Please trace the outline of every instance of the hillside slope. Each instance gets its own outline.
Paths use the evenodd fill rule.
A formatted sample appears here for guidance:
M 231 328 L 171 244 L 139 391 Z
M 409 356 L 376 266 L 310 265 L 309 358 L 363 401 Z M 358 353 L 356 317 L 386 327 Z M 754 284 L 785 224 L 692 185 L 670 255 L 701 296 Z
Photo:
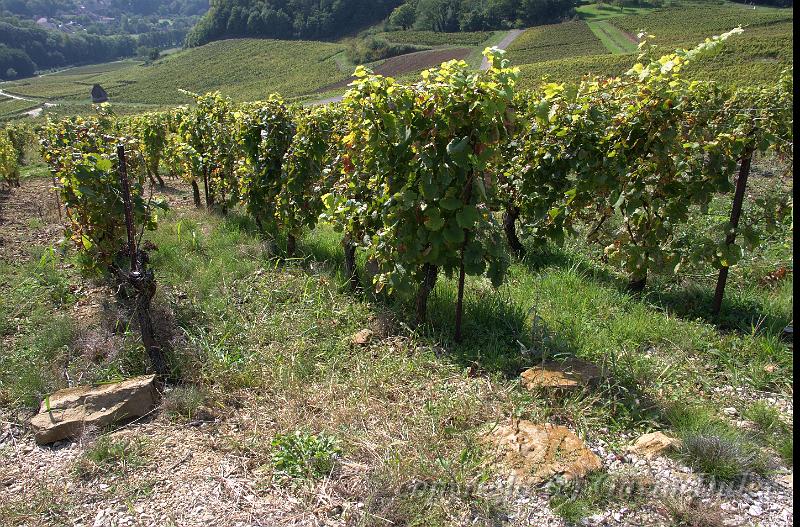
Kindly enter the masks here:
M 621 10 L 586 5 L 578 12 L 586 19 L 530 28 L 509 46 L 508 58 L 521 69 L 520 86 L 528 89 L 540 84 L 544 75 L 555 81 L 576 81 L 588 73 L 619 76 L 636 61 L 636 52 L 625 51 L 635 47 L 636 33 L 643 30 L 656 36 L 650 40 L 665 52 L 680 46 L 692 46 L 707 37 L 743 25 L 745 33 L 729 40 L 722 55 L 699 62 L 690 73 L 700 79 L 715 79 L 736 85 L 764 85 L 772 83 L 782 70 L 793 65 L 793 9 L 759 8 L 755 10 L 739 4 L 687 4 L 661 9 L 642 8 Z M 118 111 L 140 111 L 142 107 L 159 107 L 191 102 L 179 89 L 201 92 L 218 90 L 238 101 L 262 99 L 274 91 L 288 98 L 323 99 L 341 95 L 355 67 L 346 54 L 347 43 L 242 39 L 216 42 L 172 54 L 151 64 L 130 60 L 68 70 L 43 77 L 0 84 L 2 91 L 43 102 L 56 102 L 59 114 L 90 111 L 89 91 L 95 82 L 105 86 Z M 420 31 L 397 31 L 379 34 L 391 42 L 435 48 L 370 64 L 374 70 L 410 81 L 420 69 L 432 66 L 428 57 L 463 58 L 478 67 L 482 49 L 499 43 L 508 32 L 439 33 Z M 0 97 L 0 120 L 32 106 Z M 597 31 L 601 21 L 604 31 Z
M 133 60 L 109 64 L 103 67 L 68 70 L 58 74 L 4 84 L 3 89 L 10 93 L 47 100 L 56 100 L 61 106 L 88 105 L 90 101 L 90 88 L 96 82 L 106 89 L 112 102 L 120 104 L 173 105 L 189 102 L 190 98 L 180 92 L 181 89 L 197 92 L 219 90 L 238 101 L 262 99 L 275 91 L 290 96 L 313 93 L 322 86 L 348 78 L 349 67 L 345 70 L 339 67 L 334 56 L 342 52 L 344 47 L 337 44 L 317 42 L 240 39 L 214 42 L 205 46 L 175 53 L 148 65 Z
M 701 61 L 689 73 L 699 79 L 713 79 L 742 86 L 771 84 L 781 71 L 793 65 L 793 9 L 783 9 L 759 7 L 755 9 L 736 3 L 720 4 L 689 4 L 659 9 L 642 9 L 622 11 L 619 17 L 612 14 L 594 15 L 598 10 L 594 8 L 588 10 L 587 19 L 591 27 L 599 17 L 606 27 L 635 40 L 634 35 L 643 32 L 653 35 L 649 42 L 657 45 L 657 52 L 667 52 L 679 47 L 690 47 L 708 37 L 741 26 L 745 29 L 744 34 L 727 41 L 723 54 Z M 599 38 L 580 25 L 585 22 L 572 22 L 530 29 L 508 50 L 513 62 L 521 67 L 521 85 L 528 89 L 539 84 L 544 75 L 555 81 L 576 81 L 586 74 L 618 75 L 627 70 L 636 60 L 636 51 L 621 54 L 620 43 Z

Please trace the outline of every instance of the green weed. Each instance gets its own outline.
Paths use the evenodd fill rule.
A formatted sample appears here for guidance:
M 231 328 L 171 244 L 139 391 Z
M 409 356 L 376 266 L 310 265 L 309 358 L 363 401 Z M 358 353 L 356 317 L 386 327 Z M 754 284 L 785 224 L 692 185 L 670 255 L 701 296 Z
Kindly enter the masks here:
M 276 476 L 281 480 L 294 480 L 315 479 L 330 475 L 341 452 L 337 439 L 324 433 L 315 435 L 305 432 L 297 431 L 289 434 L 279 434 L 272 441 L 273 452 L 271 457 L 272 463 Z
M 168 416 L 174 418 L 190 420 L 196 418 L 203 405 L 206 403 L 207 397 L 202 388 L 191 385 L 182 385 L 176 387 L 165 395 L 163 402 L 163 412 Z
M 564 480 L 551 482 L 548 486 L 550 497 L 550 505 L 554 513 L 560 516 L 569 522 L 578 523 L 583 519 L 599 511 L 612 506 L 622 506 L 633 507 L 645 498 L 645 486 L 642 480 L 633 474 L 624 473 L 607 474 L 600 471 L 587 476 L 585 480 L 570 481 Z
M 88 447 L 75 464 L 74 469 L 77 476 L 86 479 L 112 474 L 124 475 L 146 463 L 145 452 L 146 443 L 141 439 L 117 439 L 110 436 L 101 436 L 98 440 Z

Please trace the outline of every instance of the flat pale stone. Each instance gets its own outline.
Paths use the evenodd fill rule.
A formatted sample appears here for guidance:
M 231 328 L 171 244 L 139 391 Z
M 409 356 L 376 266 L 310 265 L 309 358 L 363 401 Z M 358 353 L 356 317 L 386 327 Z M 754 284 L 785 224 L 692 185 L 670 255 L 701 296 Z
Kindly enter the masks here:
M 679 448 L 681 444 L 681 440 L 670 437 L 661 432 L 654 432 L 643 435 L 636 440 L 633 445 L 629 446 L 627 450 L 632 453 L 648 459 L 661 455 L 674 448 Z
M 521 375 L 523 385 L 530 390 L 534 390 L 547 388 L 554 389 L 571 389 L 588 386 L 604 376 L 604 372 L 598 367 L 588 362 L 572 358 L 562 362 L 547 362 L 524 371 Z
M 538 424 L 523 420 L 496 427 L 485 439 L 496 448 L 498 456 L 512 471 L 518 481 L 534 485 L 543 483 L 557 476 L 562 476 L 566 479 L 579 479 L 594 471 L 602 468 L 601 459 L 589 449 L 581 439 L 565 427 L 551 424 Z
M 30 420 L 37 444 L 47 444 L 61 440 L 80 436 L 87 427 L 102 428 L 118 422 L 146 415 L 155 405 L 157 398 L 154 375 L 136 377 L 121 382 L 100 385 L 75 387 L 56 392 L 43 401 L 39 413 Z

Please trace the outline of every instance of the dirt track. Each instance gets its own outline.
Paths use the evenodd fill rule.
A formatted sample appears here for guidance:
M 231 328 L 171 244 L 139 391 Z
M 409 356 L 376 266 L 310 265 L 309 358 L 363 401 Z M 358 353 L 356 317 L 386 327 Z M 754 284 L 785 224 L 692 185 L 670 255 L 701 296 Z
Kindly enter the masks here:
M 504 50 L 520 36 L 524 33 L 524 30 L 519 29 L 515 29 L 509 31 L 503 39 L 495 47 Z M 489 70 L 489 64 L 488 60 L 484 56 L 481 66 L 481 70 Z

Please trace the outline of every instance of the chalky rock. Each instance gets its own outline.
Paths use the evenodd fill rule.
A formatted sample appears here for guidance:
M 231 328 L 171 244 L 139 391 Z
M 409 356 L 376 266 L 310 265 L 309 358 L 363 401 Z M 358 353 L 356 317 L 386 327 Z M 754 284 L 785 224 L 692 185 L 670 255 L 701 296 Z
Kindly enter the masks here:
M 579 479 L 602 468 L 601 459 L 588 448 L 583 441 L 566 427 L 550 424 L 537 424 L 524 420 L 496 427 L 486 438 L 496 449 L 498 456 L 512 471 L 518 482 L 533 485 L 539 485 L 559 476 L 569 480 Z
M 373 335 L 373 331 L 367 329 L 363 329 L 352 336 L 351 340 L 352 344 L 356 345 L 361 346 L 367 345 L 372 339 Z
M 32 418 L 30 423 L 35 435 L 36 443 L 42 445 L 79 436 L 88 428 L 100 429 L 116 423 L 147 415 L 155 405 L 157 398 L 154 375 L 136 377 L 121 382 L 92 386 L 83 386 L 57 391 L 42 402 L 39 413 Z
M 548 389 L 558 389 L 567 390 L 589 386 L 604 376 L 604 372 L 598 367 L 588 362 L 579 359 L 571 358 L 563 362 L 547 362 L 524 371 L 521 375 L 523 386 L 529 390 Z
M 662 455 L 674 448 L 679 448 L 681 444 L 681 440 L 670 437 L 661 432 L 652 432 L 654 433 L 645 434 L 638 438 L 632 445 L 627 448 L 627 451 L 636 455 L 649 459 Z

